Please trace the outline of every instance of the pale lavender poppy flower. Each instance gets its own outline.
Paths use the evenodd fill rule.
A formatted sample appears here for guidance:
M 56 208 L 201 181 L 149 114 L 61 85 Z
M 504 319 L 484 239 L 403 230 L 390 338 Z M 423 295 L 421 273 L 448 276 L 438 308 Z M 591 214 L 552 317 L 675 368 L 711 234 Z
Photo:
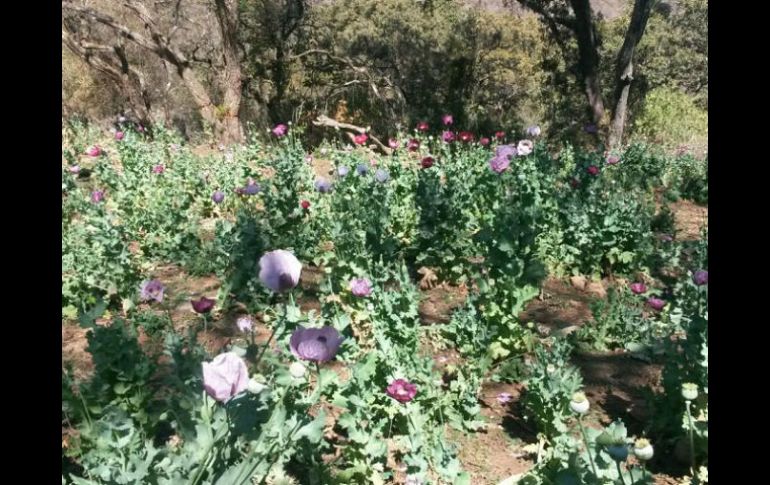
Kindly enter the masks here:
M 491 170 L 499 174 L 503 172 L 509 168 L 511 162 L 507 157 L 501 156 L 496 156 L 489 160 L 489 165 Z
M 499 393 L 497 396 L 497 401 L 501 404 L 505 404 L 511 401 L 512 400 L 512 396 L 510 393 L 504 392 L 503 393 Z
M 165 287 L 159 280 L 155 279 L 142 282 L 140 289 L 140 299 L 144 301 L 154 300 L 158 302 L 158 303 L 162 303 L 164 296 Z
M 213 193 L 212 197 L 212 201 L 217 204 L 221 203 L 224 199 L 225 195 L 222 191 L 218 190 Z
M 302 265 L 291 252 L 283 250 L 276 250 L 264 254 L 259 261 L 260 270 L 259 275 L 259 279 L 266 287 L 275 292 L 283 292 L 294 288 L 299 282 Z
M 618 163 L 619 163 L 620 159 L 618 156 L 610 155 L 612 156 L 607 157 L 606 162 L 609 165 L 614 165 Z
M 337 172 L 340 177 L 344 177 L 348 175 L 349 171 L 349 168 L 350 167 L 342 165 L 344 166 L 340 166 L 337 168 Z
M 253 327 L 253 320 L 249 315 L 245 315 L 240 317 L 236 320 L 236 327 L 242 332 L 250 332 Z
M 70 173 L 74 174 L 78 174 L 79 173 L 81 169 L 79 165 L 72 165 L 74 166 L 70 166 L 69 169 Z
M 356 172 L 360 175 L 365 175 L 367 174 L 369 169 L 368 168 L 365 164 L 361 163 L 362 164 L 358 164 L 356 168 Z
M 247 389 L 249 380 L 248 373 L 248 368 L 242 358 L 232 352 L 219 354 L 212 362 L 206 362 L 202 363 L 203 376 L 203 382 L 204 388 L 208 395 L 220 402 L 226 402 Z
M 97 190 L 99 189 L 95 190 L 91 193 L 91 201 L 94 203 L 99 203 L 104 200 L 104 196 L 105 194 L 103 190 Z
M 287 125 L 281 123 L 281 124 L 276 125 L 272 130 L 273 135 L 280 138 L 281 137 L 285 136 L 288 130 L 288 129 Z
M 520 140 L 517 146 L 517 154 L 523 156 L 530 154 L 533 150 L 534 145 L 532 141 L 528 140 Z
M 320 178 L 316 180 L 315 184 L 315 188 L 318 192 L 323 193 L 327 193 L 331 191 L 332 189 L 332 183 L 324 178 Z
M 518 152 L 517 148 L 511 145 L 500 145 L 495 149 L 495 153 L 496 157 L 510 159 L 513 157 L 517 156 Z
M 327 326 L 320 328 L 305 328 L 299 325 L 290 338 L 290 349 L 293 355 L 303 360 L 318 362 L 326 362 L 332 360 L 338 351 L 341 344 L 344 339 L 334 327 Z
M 379 183 L 384 183 L 388 181 L 390 177 L 387 171 L 383 170 L 384 169 L 379 169 L 375 171 L 374 179 L 375 178 Z
M 530 125 L 526 130 L 526 134 L 531 137 L 538 137 L 541 133 L 541 128 L 537 125 Z
M 371 281 L 365 278 L 356 278 L 350 281 L 349 288 L 352 294 L 359 297 L 366 297 L 370 295 L 372 291 Z

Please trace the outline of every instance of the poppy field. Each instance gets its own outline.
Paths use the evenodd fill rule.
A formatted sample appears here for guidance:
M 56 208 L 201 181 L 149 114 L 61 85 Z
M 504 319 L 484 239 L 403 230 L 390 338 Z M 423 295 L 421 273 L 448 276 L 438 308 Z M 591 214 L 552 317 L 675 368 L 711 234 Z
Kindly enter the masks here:
M 556 143 L 538 125 L 485 134 L 465 131 L 448 115 L 424 122 L 380 144 L 364 133 L 307 146 L 301 125 L 279 124 L 267 132 L 254 132 L 243 145 L 204 147 L 187 144 L 176 132 L 120 120 L 111 132 L 74 124 L 62 131 L 62 484 L 253 484 L 603 484 L 708 483 L 708 248 L 706 219 L 684 228 L 681 208 L 706 213 L 708 201 L 707 159 L 687 153 L 668 153 L 653 145 L 633 144 L 615 152 Z

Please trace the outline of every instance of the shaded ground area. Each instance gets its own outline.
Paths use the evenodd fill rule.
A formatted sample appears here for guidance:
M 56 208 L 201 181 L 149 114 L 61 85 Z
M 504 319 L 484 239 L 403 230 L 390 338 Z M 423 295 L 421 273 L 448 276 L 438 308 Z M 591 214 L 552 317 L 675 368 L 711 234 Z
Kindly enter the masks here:
M 674 215 L 675 224 L 678 240 L 696 240 L 700 238 L 700 234 L 701 228 L 708 222 L 708 208 L 701 206 L 689 201 L 681 200 L 670 204 L 670 208 Z

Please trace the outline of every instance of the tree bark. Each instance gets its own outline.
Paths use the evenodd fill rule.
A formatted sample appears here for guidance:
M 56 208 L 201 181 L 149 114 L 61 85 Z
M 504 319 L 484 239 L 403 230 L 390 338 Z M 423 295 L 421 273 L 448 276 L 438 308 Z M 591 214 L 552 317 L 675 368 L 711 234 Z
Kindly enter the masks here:
M 614 105 L 609 137 L 609 148 L 616 148 L 622 141 L 627 115 L 627 106 L 630 89 L 633 78 L 633 56 L 636 48 L 644 33 L 652 8 L 654 0 L 635 0 L 634 6 L 631 16 L 630 23 L 616 61 L 616 83 L 614 97 Z
M 578 45 L 578 70 L 583 84 L 589 107 L 591 118 L 594 124 L 600 125 L 604 114 L 604 107 L 599 76 L 599 63 L 598 40 L 592 17 L 592 12 L 589 0 L 570 0 L 575 17 L 574 28 Z
M 224 111 L 222 122 L 222 140 L 226 143 L 239 143 L 243 141 L 243 131 L 239 116 L 243 90 L 243 78 L 237 38 L 238 14 L 238 0 L 215 0 L 215 10 L 221 32 L 224 64 L 224 77 L 223 81 L 224 99 L 223 105 Z

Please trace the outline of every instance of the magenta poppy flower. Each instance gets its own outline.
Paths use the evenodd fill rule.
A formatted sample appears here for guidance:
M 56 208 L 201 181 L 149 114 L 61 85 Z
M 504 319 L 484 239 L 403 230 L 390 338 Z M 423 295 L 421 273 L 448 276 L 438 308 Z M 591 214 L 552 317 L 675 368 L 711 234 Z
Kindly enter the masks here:
M 479 143 L 480 145 L 485 147 L 489 145 L 490 143 L 490 139 L 487 137 L 482 137 L 479 141 Z
M 275 292 L 284 292 L 293 288 L 298 284 L 300 277 L 302 265 L 291 252 L 283 250 L 276 250 L 264 254 L 260 259 L 259 264 L 260 268 L 259 277 L 260 281 L 269 289 Z
M 455 139 L 455 134 L 452 132 L 447 130 L 442 133 L 442 140 L 446 143 L 450 143 L 454 141 Z
M 505 137 L 505 132 L 503 131 L 497 131 L 495 134 L 495 136 L 496 140 L 500 141 L 504 139 Z
M 651 297 L 647 300 L 647 304 L 653 309 L 657 311 L 661 310 L 665 307 L 666 303 L 664 300 L 655 297 Z
M 354 143 L 361 145 L 365 144 L 367 142 L 368 138 L 367 134 L 363 133 L 362 134 L 356 135 L 354 137 Z
M 609 156 L 608 158 L 607 156 L 606 163 L 609 165 L 614 165 L 620 162 L 620 158 L 616 156 Z
M 288 130 L 288 126 L 284 124 L 280 123 L 282 124 L 277 124 L 272 130 L 272 134 L 278 138 L 282 137 L 286 135 Z
M 399 149 L 399 142 L 397 139 L 391 138 L 388 141 L 388 145 L 391 149 L 396 150 L 398 147 Z
M 647 292 L 647 288 L 645 284 L 640 282 L 636 282 L 629 285 L 630 288 L 633 293 L 638 295 Z
M 164 296 L 165 287 L 159 280 L 155 279 L 142 282 L 140 289 L 140 299 L 143 301 L 147 301 L 154 300 L 159 303 L 162 303 Z
M 119 141 L 123 140 L 125 135 L 123 131 L 116 131 L 115 134 L 115 140 Z
M 301 208 L 307 211 L 310 207 L 310 202 L 306 200 L 302 200 L 300 204 Z
M 429 130 L 429 126 L 428 123 L 423 121 L 424 122 L 419 122 L 416 127 L 417 130 L 421 132 L 426 132 Z
M 224 199 L 225 195 L 222 191 L 218 190 L 216 190 L 212 195 L 212 201 L 217 204 L 221 203 Z
M 503 393 L 499 393 L 497 396 L 497 401 L 501 404 L 506 404 L 511 401 L 513 397 L 510 393 L 504 392 Z
M 327 326 L 320 328 L 306 328 L 300 325 L 291 335 L 289 344 L 291 352 L 299 359 L 321 363 L 332 360 L 336 355 L 340 346 L 344 339 L 334 327 Z
M 416 139 L 410 139 L 407 145 L 407 149 L 412 152 L 418 150 L 420 146 L 420 142 Z
M 432 167 L 434 165 L 434 161 L 433 157 L 427 156 L 428 157 L 424 157 L 421 161 L 421 165 L 423 169 L 427 169 Z
M 97 145 L 92 145 L 86 149 L 85 154 L 92 157 L 96 157 L 101 156 L 102 152 L 101 148 Z
M 365 278 L 356 278 L 350 281 L 349 288 L 352 294 L 358 297 L 367 297 L 371 294 L 372 290 L 371 281 Z
M 442 122 L 445 126 L 449 126 L 453 124 L 453 116 L 450 114 L 446 114 L 442 116 Z
M 210 299 L 204 296 L 197 300 L 191 300 L 192 307 L 196 313 L 203 314 L 209 313 L 213 308 L 217 300 Z
M 95 203 L 99 203 L 103 201 L 105 194 L 106 193 L 102 190 L 97 190 L 99 189 L 95 190 L 91 193 L 91 202 Z
M 595 176 L 599 174 L 599 168 L 596 166 L 592 165 L 587 168 L 587 172 L 591 175 Z
M 409 382 L 404 379 L 396 379 L 387 386 L 386 391 L 388 396 L 402 403 L 410 402 L 417 394 L 417 388 L 415 384 Z
M 232 352 L 219 354 L 212 362 L 202 362 L 203 385 L 207 394 L 218 401 L 222 402 L 226 402 L 247 389 L 249 380 L 248 371 L 246 364 L 241 357 Z
M 696 285 L 701 286 L 708 284 L 708 271 L 704 270 L 698 270 L 693 273 L 693 281 Z
M 458 138 L 461 142 L 466 143 L 467 143 L 471 142 L 475 140 L 475 135 L 472 133 L 465 131 L 458 133 Z
M 160 164 L 154 166 L 152 170 L 153 173 L 158 174 L 163 174 L 165 170 L 165 169 L 164 165 Z

